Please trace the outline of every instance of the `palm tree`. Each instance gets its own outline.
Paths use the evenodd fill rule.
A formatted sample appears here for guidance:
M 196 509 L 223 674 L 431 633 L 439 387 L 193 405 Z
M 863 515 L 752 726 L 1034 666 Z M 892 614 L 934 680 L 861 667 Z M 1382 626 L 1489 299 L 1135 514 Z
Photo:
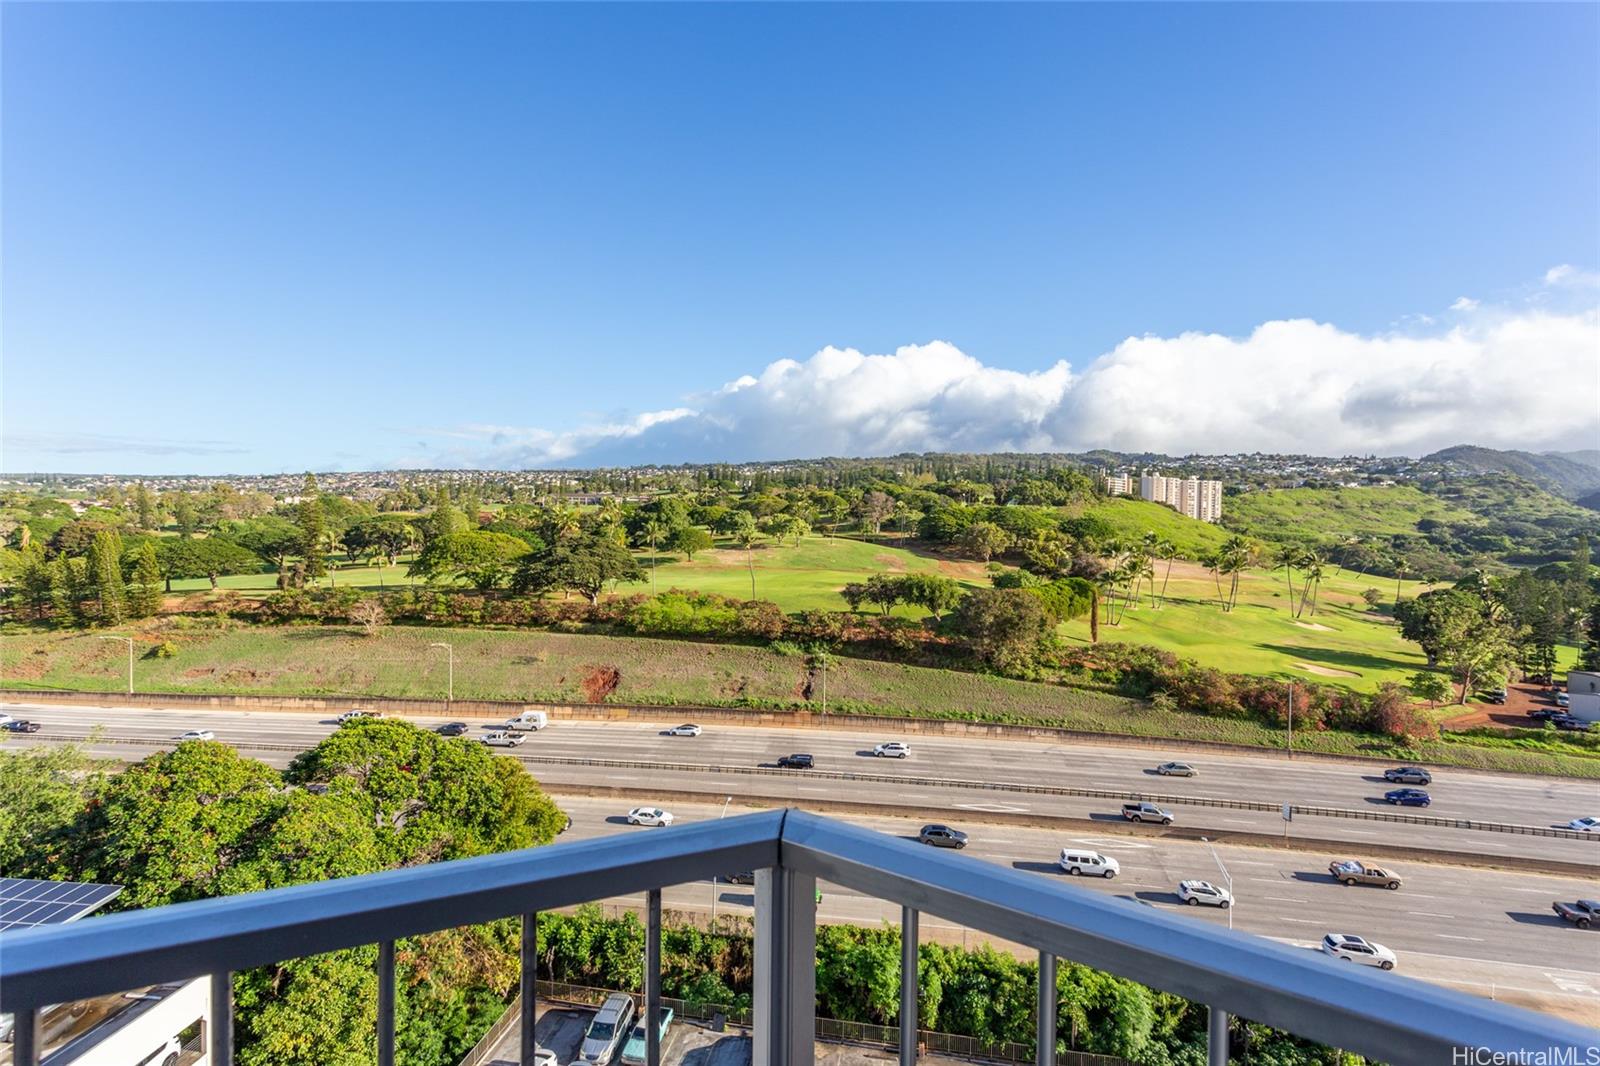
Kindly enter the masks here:
M 1291 611 L 1291 618 L 1298 614 L 1295 608 L 1296 600 L 1292 581 L 1295 568 L 1299 565 L 1303 551 L 1298 545 L 1286 545 L 1281 547 L 1275 557 L 1276 568 L 1285 569 L 1289 598 L 1288 605 Z
M 743 525 L 733 531 L 733 539 L 745 550 L 751 585 L 751 599 L 756 600 L 756 580 L 753 559 L 753 545 L 759 538 L 759 532 L 752 522 L 751 524 Z
M 1222 592 L 1220 581 L 1220 575 L 1222 571 L 1222 553 L 1219 551 L 1205 555 L 1201 561 L 1213 575 L 1219 603 L 1227 611 L 1226 600 Z
M 1158 539 L 1156 546 L 1155 557 L 1166 562 L 1166 566 L 1160 591 L 1156 604 L 1158 608 L 1164 603 L 1166 588 L 1169 580 L 1173 562 L 1178 554 L 1176 546 L 1168 539 Z
M 1411 569 L 1405 557 L 1396 555 L 1393 563 L 1396 579 L 1396 589 L 1395 604 L 1398 608 L 1401 594 L 1401 583 L 1404 576 Z
M 1219 570 L 1230 575 L 1230 588 L 1225 610 L 1231 612 L 1236 605 L 1240 584 L 1240 575 L 1251 566 L 1255 553 L 1255 548 L 1247 538 L 1235 535 L 1224 543 L 1219 560 Z
M 649 546 L 651 550 L 651 559 L 650 570 L 652 595 L 656 595 L 656 573 L 658 544 L 667 531 L 665 526 L 659 518 L 653 516 L 646 519 L 640 526 L 640 536 Z
M 1301 609 L 1304 613 L 1309 596 L 1310 615 L 1315 616 L 1320 582 L 1324 575 L 1323 560 L 1314 552 L 1307 552 L 1301 564 L 1305 577 L 1303 583 Z

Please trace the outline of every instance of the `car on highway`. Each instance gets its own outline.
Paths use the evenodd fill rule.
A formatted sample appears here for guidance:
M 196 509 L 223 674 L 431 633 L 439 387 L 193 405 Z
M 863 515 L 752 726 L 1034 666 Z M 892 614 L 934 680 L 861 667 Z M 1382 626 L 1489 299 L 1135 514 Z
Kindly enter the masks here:
M 34 733 L 39 731 L 41 727 L 40 723 L 28 720 L 13 719 L 5 723 L 5 727 L 12 732 L 27 733 Z
M 1180 776 L 1191 777 L 1196 775 L 1197 771 L 1192 764 L 1181 762 L 1165 762 L 1155 768 L 1157 774 L 1165 776 Z
M 1400 876 L 1386 869 L 1369 865 L 1357 860 L 1335 860 L 1329 864 L 1328 871 L 1333 878 L 1347 886 L 1359 884 L 1378 885 L 1391 890 L 1398 890 L 1404 881 Z
M 910 747 L 907 743 L 898 741 L 890 741 L 877 744 L 873 750 L 874 756 L 882 758 L 907 758 L 910 753 Z
M 1423 767 L 1407 766 L 1384 770 L 1383 776 L 1386 781 L 1395 783 L 1431 785 L 1431 773 Z
M 744 871 L 730 875 L 726 875 L 719 879 L 723 882 L 734 885 L 747 885 L 752 886 L 755 884 L 756 876 L 754 871 Z
M 522 734 L 504 730 L 496 730 L 485 735 L 482 739 L 484 745 L 513 747 L 522 745 L 527 738 Z
M 1058 866 L 1065 872 L 1075 876 L 1080 875 L 1099 876 L 1112 879 L 1121 871 L 1118 860 L 1087 849 L 1063 848 L 1058 859 Z
M 811 754 L 801 753 L 795 753 L 782 756 L 776 761 L 779 768 L 808 769 L 814 768 L 814 759 Z
M 968 838 L 965 832 L 940 824 L 928 824 L 921 828 L 918 838 L 921 843 L 932 846 L 962 849 L 968 844 Z
M 214 731 L 207 729 L 193 729 L 180 734 L 177 739 L 181 742 L 198 740 L 201 741 L 215 740 L 215 735 Z
M 1421 789 L 1409 788 L 1404 788 L 1389 791 L 1384 794 L 1385 801 L 1392 805 L 1426 807 L 1431 805 L 1431 800 L 1429 794 Z
M 1202 880 L 1184 880 L 1178 886 L 1179 897 L 1189 905 L 1209 905 L 1227 909 L 1232 905 L 1232 896 L 1228 890 Z
M 587 1066 L 606 1066 L 616 1055 L 633 1021 L 635 1010 L 633 998 L 625 993 L 611 993 L 590 1021 L 579 1049 L 579 1060 Z
M 449 722 L 441 725 L 437 727 L 436 732 L 444 736 L 456 737 L 468 734 L 469 728 L 466 723 L 460 722 Z
M 381 717 L 377 712 L 360 709 L 351 709 L 341 714 L 336 718 L 336 722 L 341 725 L 358 720 Z
M 639 1020 L 632 1030 L 628 1040 L 621 1054 L 621 1061 L 628 1066 L 645 1066 L 647 1055 L 647 1032 L 645 1015 L 641 1011 Z M 658 1047 L 664 1050 L 670 1025 L 674 1016 L 673 1008 L 664 1006 L 659 1009 L 658 1020 Z
M 0 725 L 9 725 L 15 720 L 13 715 L 5 713 L 0 713 Z
M 1320 950 L 1333 957 L 1377 967 L 1386 971 L 1394 969 L 1397 961 L 1395 954 L 1388 948 L 1355 935 L 1329 933 L 1322 938 Z
M 1145 802 L 1130 802 L 1122 805 L 1121 812 L 1124 819 L 1139 822 L 1158 822 L 1163 825 L 1171 825 L 1175 817 L 1169 812 L 1153 803 Z
M 657 807 L 647 807 L 641 806 L 630 810 L 627 816 L 628 823 L 632 825 L 647 826 L 669 826 L 675 821 L 672 813 Z
M 1573 903 L 1556 902 L 1552 904 L 1552 909 L 1559 917 L 1581 929 L 1586 929 L 1600 923 L 1600 900 L 1578 900 Z
M 1572 820 L 1566 825 L 1567 829 L 1581 832 L 1594 833 L 1600 833 L 1600 817 L 1581 817 Z
M 673 727 L 666 731 L 669 736 L 684 737 L 697 737 L 701 735 L 702 731 L 702 727 L 697 724 L 689 723 L 685 723 Z

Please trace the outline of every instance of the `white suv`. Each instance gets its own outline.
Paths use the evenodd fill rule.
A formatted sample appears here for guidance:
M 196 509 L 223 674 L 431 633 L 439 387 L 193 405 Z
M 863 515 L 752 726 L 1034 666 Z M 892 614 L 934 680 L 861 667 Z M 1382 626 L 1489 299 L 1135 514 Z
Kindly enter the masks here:
M 1180 882 L 1178 894 L 1188 905 L 1211 905 L 1226 909 L 1231 906 L 1232 900 L 1231 893 L 1227 890 L 1202 880 L 1187 880 Z
M 1321 950 L 1330 956 L 1381 968 L 1386 971 L 1394 969 L 1397 961 L 1395 954 L 1384 946 L 1353 935 L 1329 933 L 1321 941 Z
M 1115 858 L 1104 856 L 1094 851 L 1079 849 L 1063 848 L 1058 861 L 1059 867 L 1067 874 L 1099 876 L 1110 879 L 1115 877 L 1120 871 L 1120 864 Z
M 879 757 L 906 758 L 910 753 L 909 745 L 903 742 L 891 741 L 877 744 L 874 749 L 874 756 Z
M 483 743 L 490 746 L 505 746 L 512 747 L 519 746 L 525 742 L 526 738 L 524 734 L 510 732 L 503 729 L 486 734 L 482 739 Z

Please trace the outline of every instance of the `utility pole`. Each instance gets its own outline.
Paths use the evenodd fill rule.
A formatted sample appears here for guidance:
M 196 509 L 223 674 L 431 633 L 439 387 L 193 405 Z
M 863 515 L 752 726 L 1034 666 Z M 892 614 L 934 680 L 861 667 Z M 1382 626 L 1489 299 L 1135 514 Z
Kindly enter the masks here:
M 714 874 L 711 880 L 712 912 L 713 923 L 714 925 L 717 917 L 717 906 L 718 902 L 717 887 L 717 878 Z M 721 813 L 719 815 L 719 820 L 725 817 L 728 807 L 731 802 L 731 796 L 727 796 L 725 800 Z
M 826 651 L 820 657 L 820 661 L 822 670 L 821 685 L 821 693 L 822 715 L 827 716 L 826 683 L 828 659 Z
M 134 666 L 134 643 L 132 638 L 120 636 L 102 636 L 97 639 L 116 641 L 124 641 L 127 645 L 127 694 L 131 696 L 134 692 L 133 670 Z
M 1289 760 L 1293 759 L 1293 721 L 1294 699 L 1294 683 L 1290 681 L 1286 683 L 1287 697 L 1287 723 L 1288 727 L 1287 738 L 1287 753 Z
M 442 642 L 435 642 L 428 645 L 432 648 L 443 648 L 447 650 L 448 658 L 447 689 L 447 713 L 449 713 L 450 706 L 453 702 L 453 645 Z
M 1227 909 L 1228 915 L 1228 924 L 1231 931 L 1233 928 L 1233 916 L 1234 904 L 1231 877 L 1211 841 L 1205 837 L 1201 837 L 1202 841 L 1206 843 L 1219 870 L 1223 876 L 1230 899 Z

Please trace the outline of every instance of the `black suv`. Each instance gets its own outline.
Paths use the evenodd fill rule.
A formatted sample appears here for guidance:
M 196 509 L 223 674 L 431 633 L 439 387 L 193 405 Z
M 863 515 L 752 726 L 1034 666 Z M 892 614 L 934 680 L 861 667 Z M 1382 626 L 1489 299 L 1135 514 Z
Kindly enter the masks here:
M 777 765 L 781 768 L 810 769 L 814 768 L 814 760 L 812 754 L 796 753 L 780 757 L 777 761 Z
M 436 731 L 441 735 L 454 737 L 463 735 L 468 732 L 468 727 L 465 723 L 459 722 L 452 722 L 438 726 Z
M 1399 783 L 1418 784 L 1431 784 L 1431 774 L 1426 769 L 1419 767 L 1402 767 L 1385 770 L 1383 776 L 1386 781 Z

